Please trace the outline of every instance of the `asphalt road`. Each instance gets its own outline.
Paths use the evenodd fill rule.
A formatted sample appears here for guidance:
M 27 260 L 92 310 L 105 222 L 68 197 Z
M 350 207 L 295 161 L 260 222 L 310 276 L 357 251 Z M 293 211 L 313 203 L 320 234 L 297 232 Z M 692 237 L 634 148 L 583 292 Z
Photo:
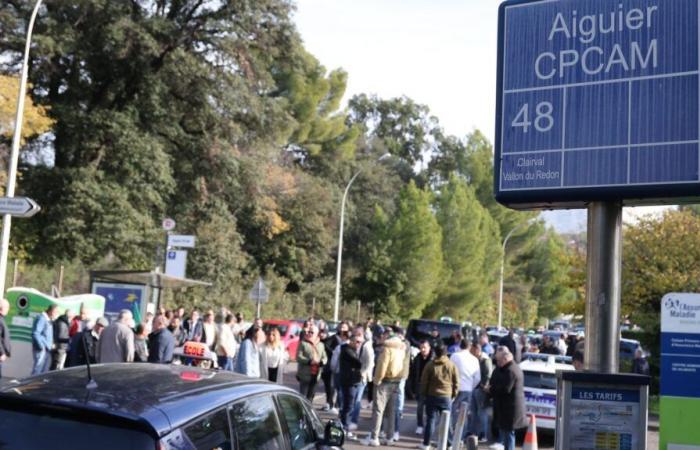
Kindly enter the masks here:
M 406 400 L 404 410 L 403 418 L 400 423 L 400 440 L 391 447 L 379 447 L 388 449 L 392 448 L 415 449 L 421 442 L 421 438 L 415 434 L 416 426 L 416 401 Z M 322 382 L 319 382 L 314 400 L 313 405 L 323 419 L 332 419 L 337 417 L 322 411 L 325 401 Z M 367 436 L 370 424 L 371 410 L 367 408 L 362 408 L 359 429 L 355 433 L 358 439 L 362 439 Z M 649 450 L 658 450 L 658 419 L 651 418 L 647 437 Z M 538 434 L 538 448 L 545 450 L 554 449 L 554 433 L 541 429 Z M 289 363 L 285 377 L 285 385 L 294 388 L 298 388 L 294 376 L 297 364 Z M 359 440 L 346 440 L 345 449 L 354 450 L 364 449 Z M 480 449 L 488 450 L 488 444 L 479 446 Z M 521 440 L 516 446 L 521 447 Z M 366 399 L 362 404 L 366 406 Z

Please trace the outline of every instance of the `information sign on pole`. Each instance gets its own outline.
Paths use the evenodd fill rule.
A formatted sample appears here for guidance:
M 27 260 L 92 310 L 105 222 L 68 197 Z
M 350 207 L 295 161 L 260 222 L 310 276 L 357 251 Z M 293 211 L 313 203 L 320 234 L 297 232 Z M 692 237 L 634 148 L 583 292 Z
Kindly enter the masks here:
M 186 278 L 187 250 L 168 250 L 166 256 L 165 273 L 168 275 L 180 278 Z
M 661 358 L 660 391 L 660 425 L 659 448 L 663 450 L 684 449 L 700 450 L 700 429 L 698 422 L 700 411 L 700 294 L 678 293 L 671 293 L 664 296 L 661 302 Z
M 195 235 L 168 235 L 168 240 L 167 245 L 168 247 L 185 248 L 195 248 Z
M 628 205 L 660 203 L 700 198 L 699 117 L 698 37 L 699 9 L 697 0 L 562 0 L 528 1 L 513 0 L 502 3 L 499 12 L 499 41 L 495 151 L 495 191 L 498 202 L 517 209 L 580 207 L 591 201 L 615 201 Z

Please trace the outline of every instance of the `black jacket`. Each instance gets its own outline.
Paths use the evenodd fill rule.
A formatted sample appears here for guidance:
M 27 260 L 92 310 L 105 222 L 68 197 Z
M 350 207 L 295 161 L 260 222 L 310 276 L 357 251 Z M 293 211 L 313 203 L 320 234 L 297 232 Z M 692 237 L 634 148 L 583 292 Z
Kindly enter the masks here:
M 494 370 L 490 380 L 490 391 L 493 401 L 493 418 L 495 426 L 506 431 L 511 431 L 526 427 L 528 424 L 525 407 L 524 386 L 524 378 L 523 373 L 519 366 L 513 361 L 502 367 L 498 367 Z
M 54 342 L 56 346 L 56 350 L 63 351 L 65 352 L 67 350 L 70 339 L 69 331 L 70 329 L 70 322 L 67 316 L 65 314 L 60 316 L 54 321 L 54 325 L 53 329 L 54 333 Z
M 414 395 L 418 395 L 420 392 L 420 382 L 423 371 L 427 365 L 433 358 L 433 353 L 431 352 L 427 358 L 423 358 L 421 354 L 416 355 L 411 363 L 410 368 L 409 378 L 410 382 L 410 388 Z
M 8 358 L 11 354 L 11 348 L 10 333 L 9 328 L 6 324 L 3 316 L 0 315 L 0 355 L 6 355 Z
M 339 360 L 339 368 L 340 382 L 341 386 L 349 386 L 360 383 L 362 379 L 361 371 L 362 363 L 358 353 L 356 351 L 350 344 L 343 344 L 340 351 Z
M 518 363 L 519 359 L 517 356 L 517 347 L 515 340 L 508 334 L 500 339 L 499 344 L 499 345 L 507 347 L 509 349 L 515 360 Z
M 87 355 L 91 364 L 95 364 L 96 362 L 95 351 L 99 340 L 93 335 L 91 330 L 85 329 L 84 330 L 74 335 L 70 342 L 70 349 L 67 356 L 66 367 L 72 367 L 86 364 L 87 356 L 86 358 L 85 346 L 87 346 Z M 85 344 L 83 344 L 83 339 L 85 339 Z
M 149 353 L 148 358 L 148 362 L 157 363 L 172 363 L 175 340 L 171 332 L 166 328 L 161 329 L 151 333 L 148 338 L 148 347 Z

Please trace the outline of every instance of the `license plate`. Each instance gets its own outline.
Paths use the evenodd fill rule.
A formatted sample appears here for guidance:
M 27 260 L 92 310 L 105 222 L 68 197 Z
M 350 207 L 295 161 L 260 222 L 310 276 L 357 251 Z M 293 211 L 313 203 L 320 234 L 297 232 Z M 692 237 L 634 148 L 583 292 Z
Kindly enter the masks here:
M 527 406 L 526 408 L 528 413 L 535 414 L 535 415 L 554 416 L 553 412 L 550 408 L 534 406 Z

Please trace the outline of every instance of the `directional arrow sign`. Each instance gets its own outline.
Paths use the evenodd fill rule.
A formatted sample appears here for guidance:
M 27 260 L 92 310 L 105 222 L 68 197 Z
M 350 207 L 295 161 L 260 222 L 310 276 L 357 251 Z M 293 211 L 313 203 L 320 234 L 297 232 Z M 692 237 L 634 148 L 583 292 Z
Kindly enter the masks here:
M 24 218 L 28 218 L 39 212 L 41 208 L 31 199 L 26 197 L 0 197 L 0 215 L 8 214 L 17 217 Z

